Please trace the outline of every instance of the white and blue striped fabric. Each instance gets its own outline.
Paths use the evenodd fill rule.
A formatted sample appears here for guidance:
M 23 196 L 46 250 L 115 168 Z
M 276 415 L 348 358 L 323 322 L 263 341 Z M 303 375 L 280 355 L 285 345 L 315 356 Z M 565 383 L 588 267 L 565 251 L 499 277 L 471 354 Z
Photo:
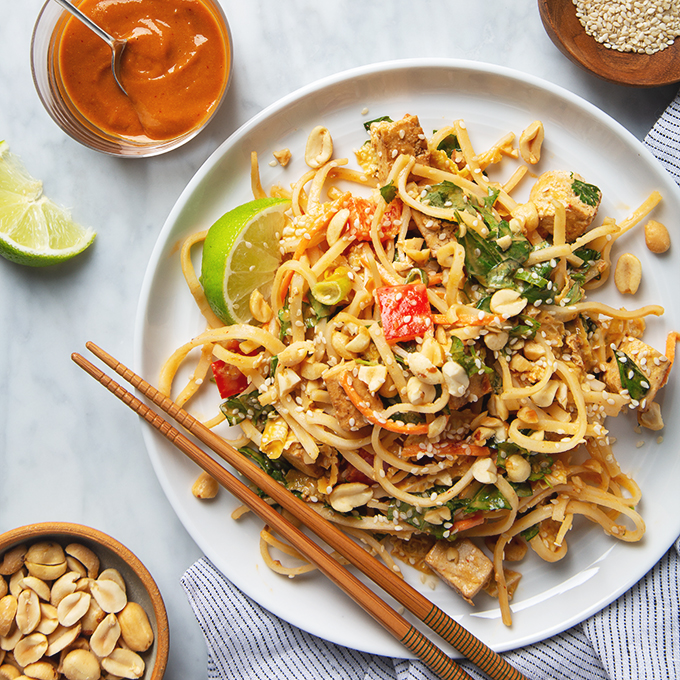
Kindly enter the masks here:
M 207 559 L 203 558 L 190 567 L 182 577 L 182 584 L 206 639 L 208 650 L 207 677 L 211 680 L 406 680 L 438 680 L 421 661 L 381 657 L 338 646 L 308 634 L 278 619 L 237 590 Z M 612 604 L 580 625 L 543 642 L 504 654 L 506 659 L 531 680 L 663 680 L 680 678 L 680 641 L 679 540 L 642 580 Z M 645 143 L 671 175 L 680 183 L 680 93 L 645 138 Z M 459 664 L 474 678 L 482 680 L 487 677 L 463 659 Z

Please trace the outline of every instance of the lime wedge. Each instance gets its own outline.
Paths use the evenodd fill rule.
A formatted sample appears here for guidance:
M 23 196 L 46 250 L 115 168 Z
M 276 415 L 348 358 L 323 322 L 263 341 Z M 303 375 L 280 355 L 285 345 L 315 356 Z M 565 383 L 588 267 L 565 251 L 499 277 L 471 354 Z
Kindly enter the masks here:
M 201 272 L 201 280 L 207 300 L 214 313 L 226 324 L 248 323 L 251 319 L 249 300 L 251 294 L 256 288 L 266 295 L 281 261 L 279 244 L 285 222 L 284 213 L 291 203 L 288 199 L 276 198 L 262 198 L 246 203 L 223 215 L 209 230 L 204 243 Z
M 76 224 L 67 210 L 58 206 L 43 195 L 41 182 L 31 177 L 16 156 L 10 152 L 7 142 L 0 142 L 0 255 L 16 263 L 37 267 L 55 264 L 70 259 L 87 248 L 95 238 L 95 232 Z

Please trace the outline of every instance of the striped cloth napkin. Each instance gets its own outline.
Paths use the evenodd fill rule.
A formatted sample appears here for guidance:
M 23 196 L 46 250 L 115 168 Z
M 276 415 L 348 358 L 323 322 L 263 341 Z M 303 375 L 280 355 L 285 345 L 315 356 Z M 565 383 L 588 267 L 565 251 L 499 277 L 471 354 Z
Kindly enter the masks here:
M 207 677 L 211 680 L 318 680 L 325 678 L 344 680 L 437 680 L 437 676 L 418 660 L 395 659 L 363 653 L 327 642 L 279 620 L 236 589 L 207 559 L 202 558 L 189 568 L 180 580 L 207 641 L 208 653 Z M 627 680 L 680 678 L 680 594 L 679 590 L 680 538 L 653 569 L 631 589 L 602 611 L 564 633 L 528 647 L 505 653 L 505 658 L 531 680 Z M 680 185 L 680 92 L 645 138 L 644 143 Z M 487 677 L 466 661 L 461 659 L 460 665 L 474 678 L 482 680 Z

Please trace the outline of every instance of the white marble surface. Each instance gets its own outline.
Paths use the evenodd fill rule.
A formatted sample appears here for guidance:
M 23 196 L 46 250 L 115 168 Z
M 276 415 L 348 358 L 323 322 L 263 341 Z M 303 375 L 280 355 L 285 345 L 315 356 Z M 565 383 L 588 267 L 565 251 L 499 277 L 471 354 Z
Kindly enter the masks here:
M 204 641 L 178 580 L 200 553 L 163 494 L 146 455 L 139 420 L 70 362 L 71 352 L 84 352 L 84 342 L 92 339 L 125 363 L 132 364 L 134 323 L 139 291 L 147 262 L 160 229 L 183 187 L 215 148 L 245 121 L 278 98 L 321 77 L 373 62 L 412 57 L 454 57 L 503 65 L 544 78 L 579 94 L 614 117 L 641 139 L 678 90 L 676 86 L 645 90 L 610 85 L 581 71 L 560 54 L 543 31 L 535 0 L 422 0 L 416 3 L 403 0 L 330 0 L 221 0 L 232 29 L 235 54 L 234 75 L 228 98 L 209 128 L 186 146 L 162 157 L 145 160 L 117 160 L 86 149 L 66 136 L 45 113 L 33 88 L 29 59 L 31 33 L 41 0 L 0 1 L 4 10 L 0 34 L 0 134 L 23 159 L 30 172 L 43 180 L 48 196 L 72 208 L 75 219 L 98 230 L 96 245 L 74 262 L 38 271 L 0 260 L 0 531 L 33 522 L 53 520 L 82 522 L 113 535 L 137 554 L 158 581 L 168 609 L 172 636 L 167 680 L 203 677 L 206 665 Z

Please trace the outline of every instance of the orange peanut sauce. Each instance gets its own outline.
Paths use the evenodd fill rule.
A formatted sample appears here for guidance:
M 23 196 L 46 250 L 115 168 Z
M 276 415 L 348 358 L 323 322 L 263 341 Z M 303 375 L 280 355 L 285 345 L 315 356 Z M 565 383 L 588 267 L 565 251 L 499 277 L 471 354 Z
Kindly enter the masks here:
M 227 84 L 231 58 L 228 35 L 211 9 L 200 0 L 84 0 L 78 7 L 111 35 L 128 41 L 121 63 L 120 79 L 128 94 L 124 94 L 116 84 L 111 71 L 111 50 L 107 44 L 77 19 L 70 17 L 63 31 L 58 50 L 58 63 L 63 86 L 73 105 L 92 125 L 112 135 L 140 141 L 173 139 L 198 127 L 213 113 Z

